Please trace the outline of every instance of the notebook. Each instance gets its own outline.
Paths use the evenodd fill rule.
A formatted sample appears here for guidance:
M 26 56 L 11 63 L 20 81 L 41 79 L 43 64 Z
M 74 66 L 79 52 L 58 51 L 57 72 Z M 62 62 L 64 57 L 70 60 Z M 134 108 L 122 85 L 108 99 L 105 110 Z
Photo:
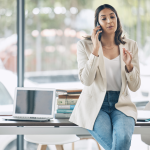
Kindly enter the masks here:
M 3 117 L 3 119 L 8 120 L 14 120 L 35 121 L 49 121 L 49 120 L 54 118 L 54 111 L 56 94 L 56 90 L 51 88 L 45 89 L 47 88 L 31 88 L 17 87 L 15 90 L 15 95 L 13 107 L 13 116 L 11 117 Z
M 60 95 L 71 95 L 69 94 L 74 95 L 81 94 L 82 90 L 83 89 L 56 89 L 57 94 Z
M 149 111 L 147 110 L 138 110 L 138 114 L 137 121 L 141 121 L 144 122 L 142 121 L 146 122 L 144 121 L 148 119 L 150 119 L 150 109 Z M 150 120 L 149 120 L 149 121 L 150 121 Z

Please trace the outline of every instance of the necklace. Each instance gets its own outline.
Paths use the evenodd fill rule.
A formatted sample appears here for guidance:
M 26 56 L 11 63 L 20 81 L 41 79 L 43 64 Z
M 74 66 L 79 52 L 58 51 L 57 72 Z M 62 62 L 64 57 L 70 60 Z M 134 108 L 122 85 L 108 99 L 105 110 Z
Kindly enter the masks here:
M 105 48 L 105 46 L 101 46 L 103 47 L 107 50 L 111 50 L 114 49 L 115 45 L 113 48 L 109 49 Z
M 109 49 L 104 46 L 101 47 L 103 47 L 107 50 L 113 50 L 115 46 Z

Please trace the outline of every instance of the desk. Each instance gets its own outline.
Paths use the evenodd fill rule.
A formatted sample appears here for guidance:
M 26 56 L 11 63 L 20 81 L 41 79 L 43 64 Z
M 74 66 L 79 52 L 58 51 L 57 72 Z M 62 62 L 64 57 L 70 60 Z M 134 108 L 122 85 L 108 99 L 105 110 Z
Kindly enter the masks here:
M 42 134 L 40 135 L 47 134 L 76 134 L 78 137 L 83 138 L 91 137 L 91 136 L 87 130 L 72 123 L 67 119 L 51 119 L 50 121 L 46 122 L 34 122 L 16 121 L 6 121 L 1 118 L 3 117 L 0 117 L 0 134 L 3 135 L 18 135 L 17 140 L 17 150 L 23 150 L 23 136 L 20 135 L 31 135 Z M 150 136 L 150 122 L 137 122 L 135 126 L 134 133 L 135 134 L 145 134 Z
M 3 117 L 0 117 L 0 134 L 3 135 L 14 135 L 35 134 L 71 134 L 75 134 L 80 137 L 89 136 L 90 136 L 89 132 L 85 129 L 76 125 L 77 124 L 70 123 L 68 119 L 53 119 L 47 122 L 37 122 L 13 121 L 6 121 L 1 118 Z M 146 134 L 150 135 L 150 122 L 137 122 L 135 126 L 134 133 L 135 134 Z

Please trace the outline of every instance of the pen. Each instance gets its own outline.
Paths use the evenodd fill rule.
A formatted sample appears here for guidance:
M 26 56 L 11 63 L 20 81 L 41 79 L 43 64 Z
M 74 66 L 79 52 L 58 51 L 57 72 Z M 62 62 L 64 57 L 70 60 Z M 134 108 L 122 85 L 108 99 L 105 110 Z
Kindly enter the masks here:
M 145 122 L 149 122 L 150 120 L 150 119 L 146 119 Z

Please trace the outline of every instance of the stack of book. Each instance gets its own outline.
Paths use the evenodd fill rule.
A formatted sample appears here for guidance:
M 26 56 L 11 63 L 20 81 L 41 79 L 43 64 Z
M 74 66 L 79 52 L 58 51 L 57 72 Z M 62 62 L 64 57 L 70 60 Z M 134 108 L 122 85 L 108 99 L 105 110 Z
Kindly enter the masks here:
M 80 95 L 82 91 L 82 89 L 75 89 L 65 90 L 57 89 L 56 91 L 58 95 L 57 102 L 57 108 L 55 112 L 55 118 L 58 119 L 66 119 L 70 118 L 72 112 L 75 106 Z

